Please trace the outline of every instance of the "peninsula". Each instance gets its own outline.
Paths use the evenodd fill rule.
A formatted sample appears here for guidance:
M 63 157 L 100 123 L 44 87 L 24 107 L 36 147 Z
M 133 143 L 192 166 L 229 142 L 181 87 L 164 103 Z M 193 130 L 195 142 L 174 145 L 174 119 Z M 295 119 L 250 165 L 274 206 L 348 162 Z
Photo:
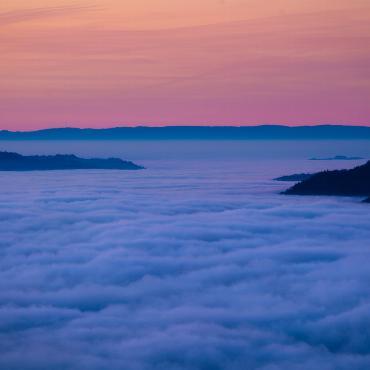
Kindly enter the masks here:
M 296 184 L 284 192 L 284 194 L 303 195 L 325 195 L 348 196 L 359 196 L 370 197 L 370 160 L 366 164 L 347 170 L 343 170 L 325 171 L 314 174 L 312 176 L 305 180 Z M 369 202 L 370 198 L 366 201 Z
M 74 155 L 57 155 L 45 156 L 41 155 L 29 156 L 24 156 L 18 153 L 4 152 L 0 152 L 0 171 L 31 171 L 40 170 L 44 171 L 53 170 L 70 170 L 93 169 L 116 170 L 139 170 L 145 168 L 129 161 L 125 161 L 118 158 L 101 159 L 97 158 L 88 159 L 80 158 Z
M 320 158 L 314 157 L 309 159 L 315 161 L 320 161 L 320 160 L 324 161 L 333 160 L 360 160 L 364 159 L 363 157 L 353 156 L 337 155 L 333 157 L 322 158 L 318 157 Z
M 283 176 L 273 179 L 275 181 L 294 182 L 297 182 L 305 180 L 311 177 L 313 175 L 309 173 L 298 173 L 300 174 L 295 174 L 284 176 Z

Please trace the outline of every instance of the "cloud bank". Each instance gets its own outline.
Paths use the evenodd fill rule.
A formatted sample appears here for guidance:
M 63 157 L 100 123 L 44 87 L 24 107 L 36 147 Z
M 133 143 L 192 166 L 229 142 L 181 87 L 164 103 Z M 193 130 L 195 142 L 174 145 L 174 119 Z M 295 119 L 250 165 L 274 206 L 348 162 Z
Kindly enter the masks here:
M 370 229 L 369 208 L 353 199 L 278 196 L 282 184 L 270 182 L 266 171 L 240 162 L 220 170 L 217 162 L 207 167 L 185 166 L 179 170 L 168 168 L 133 173 L 89 171 L 19 174 L 0 174 L 2 190 L 0 197 L 0 369 L 128 369 L 132 370 L 153 369 L 238 369 L 278 370 L 293 369 L 366 369 L 370 367 L 370 268 Z

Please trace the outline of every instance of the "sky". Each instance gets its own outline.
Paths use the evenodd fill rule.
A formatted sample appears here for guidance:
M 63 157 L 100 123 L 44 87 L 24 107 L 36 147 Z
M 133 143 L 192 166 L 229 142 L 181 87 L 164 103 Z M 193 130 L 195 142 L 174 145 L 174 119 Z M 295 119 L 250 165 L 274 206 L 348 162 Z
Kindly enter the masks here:
M 370 121 L 370 5 L 368 0 L 204 0 L 138 0 L 134 1 L 110 0 L 101 1 L 85 0 L 2 0 L 0 6 L 0 129 L 25 130 L 65 126 L 88 127 L 105 127 L 130 125 L 236 125 L 274 123 L 293 125 L 331 123 L 368 125 Z

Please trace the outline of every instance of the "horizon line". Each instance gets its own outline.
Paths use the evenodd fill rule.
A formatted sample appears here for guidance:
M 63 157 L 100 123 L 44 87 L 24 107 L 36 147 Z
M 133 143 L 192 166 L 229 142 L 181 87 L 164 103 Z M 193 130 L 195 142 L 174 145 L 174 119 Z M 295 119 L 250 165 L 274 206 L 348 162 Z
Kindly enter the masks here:
M 364 128 L 370 128 L 370 122 L 369 125 L 351 124 L 337 124 L 333 123 L 313 124 L 294 125 L 282 124 L 269 124 L 259 124 L 231 125 L 200 125 L 171 125 L 173 124 L 165 125 L 143 125 L 121 126 L 99 127 L 86 127 L 68 126 L 50 127 L 26 130 L 17 130 L 1 129 L 0 127 L 0 132 L 23 133 L 28 133 L 52 130 L 101 130 L 124 129 L 147 128 L 152 129 L 175 128 L 245 128 L 268 127 L 300 128 L 307 127 L 341 127 Z

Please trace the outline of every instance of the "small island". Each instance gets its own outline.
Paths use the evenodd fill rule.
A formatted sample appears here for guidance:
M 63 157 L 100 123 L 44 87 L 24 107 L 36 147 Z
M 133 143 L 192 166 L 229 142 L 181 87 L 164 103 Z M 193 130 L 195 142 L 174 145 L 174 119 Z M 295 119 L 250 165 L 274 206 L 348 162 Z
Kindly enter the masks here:
M 74 155 L 45 155 L 24 156 L 18 153 L 4 152 L 0 152 L 0 171 L 34 171 L 65 170 L 101 169 L 108 170 L 140 170 L 145 168 L 130 161 L 125 161 L 118 158 L 110 158 L 106 159 L 92 158 L 90 159 L 80 158 Z
M 365 158 L 353 156 L 351 157 L 343 155 L 337 155 L 333 157 L 320 158 L 319 156 L 318 158 L 316 157 L 310 158 L 310 160 L 317 161 L 321 161 L 338 160 L 361 160 Z
M 306 180 L 312 176 L 312 174 L 306 173 L 302 173 L 298 174 L 294 174 L 285 176 L 283 176 L 273 179 L 275 181 L 294 182 L 297 182 Z
M 282 194 L 295 195 L 324 195 L 347 196 L 360 196 L 369 197 L 365 202 L 370 202 L 370 160 L 366 164 L 347 170 L 343 170 L 325 171 L 314 174 L 312 176 L 305 180 L 296 184 L 284 192 Z

